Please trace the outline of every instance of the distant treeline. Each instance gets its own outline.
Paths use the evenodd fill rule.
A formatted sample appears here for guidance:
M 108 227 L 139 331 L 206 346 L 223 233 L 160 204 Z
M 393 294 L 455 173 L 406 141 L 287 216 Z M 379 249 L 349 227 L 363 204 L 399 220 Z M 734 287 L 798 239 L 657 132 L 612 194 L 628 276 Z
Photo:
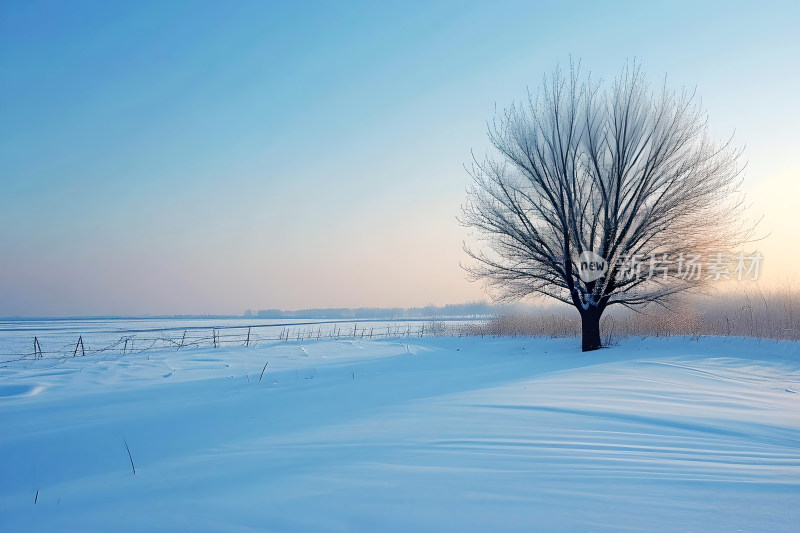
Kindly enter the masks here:
M 458 317 L 484 317 L 515 308 L 511 306 L 500 306 L 478 301 L 469 303 L 409 308 L 326 308 L 295 310 L 268 309 L 256 311 L 248 310 L 241 315 L 207 314 L 156 315 L 138 316 L 86 316 L 64 317 L 0 317 L 2 321 L 49 320 L 58 321 L 81 320 L 133 320 L 178 319 L 184 320 L 199 319 L 249 319 L 253 318 L 268 319 L 415 319 Z
M 250 311 L 246 312 L 244 316 L 257 318 L 304 319 L 314 318 L 337 319 L 402 319 L 425 318 L 466 317 L 475 317 L 491 315 L 498 313 L 498 308 L 485 302 L 473 302 L 461 304 L 451 304 L 443 306 L 432 306 L 409 308 L 342 308 L 308 309 L 289 311 L 274 309 L 260 310 L 254 313 Z

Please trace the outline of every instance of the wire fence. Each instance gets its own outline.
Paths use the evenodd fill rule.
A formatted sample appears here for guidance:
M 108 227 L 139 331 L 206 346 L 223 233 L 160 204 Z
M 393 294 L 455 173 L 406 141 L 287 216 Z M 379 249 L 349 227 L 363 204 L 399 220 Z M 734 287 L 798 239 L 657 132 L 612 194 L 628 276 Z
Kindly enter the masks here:
M 99 332 L 93 339 L 75 330 L 70 340 L 65 343 L 65 337 L 69 338 L 69 332 L 65 332 L 47 342 L 37 334 L 27 338 L 30 350 L 9 350 L 0 352 L 0 364 L 24 360 L 59 359 L 100 355 L 121 356 L 161 350 L 183 350 L 193 348 L 254 347 L 269 343 L 331 339 L 366 339 L 438 336 L 457 329 L 465 321 L 448 321 L 429 320 L 425 321 L 389 322 L 384 321 L 376 323 L 340 321 L 305 322 L 286 325 L 265 324 L 245 325 L 170 327 L 121 330 Z M 15 343 L 18 347 L 23 340 L 18 334 Z

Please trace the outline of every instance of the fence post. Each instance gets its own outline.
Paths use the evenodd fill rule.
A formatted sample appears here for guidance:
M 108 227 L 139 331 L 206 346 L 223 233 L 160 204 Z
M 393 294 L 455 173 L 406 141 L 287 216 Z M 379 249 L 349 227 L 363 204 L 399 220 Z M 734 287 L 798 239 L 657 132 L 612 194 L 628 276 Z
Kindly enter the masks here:
M 251 329 L 252 328 L 248 327 L 246 343 L 246 346 L 249 347 L 250 335 Z
M 73 353 L 74 358 L 77 354 L 78 347 L 80 346 L 82 352 L 82 356 L 85 356 L 85 350 L 84 345 L 82 340 L 82 336 L 79 335 L 79 338 L 77 342 Z
M 212 328 L 212 343 L 214 348 L 217 348 L 216 331 L 216 330 Z
M 43 356 L 42 350 L 37 337 L 35 335 L 34 340 L 34 358 L 37 359 L 42 358 Z
M 182 338 L 180 344 L 178 348 L 178 350 L 181 349 L 184 345 L 185 338 L 186 334 L 186 329 L 183 333 Z

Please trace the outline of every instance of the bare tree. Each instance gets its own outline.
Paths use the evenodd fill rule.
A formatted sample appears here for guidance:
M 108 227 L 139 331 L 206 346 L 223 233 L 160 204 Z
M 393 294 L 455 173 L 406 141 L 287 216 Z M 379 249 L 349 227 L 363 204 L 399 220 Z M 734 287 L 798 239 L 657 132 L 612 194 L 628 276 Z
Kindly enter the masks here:
M 617 304 L 635 309 L 649 303 L 664 305 L 676 293 L 701 288 L 711 281 L 705 273 L 687 272 L 688 260 L 718 252 L 729 252 L 749 238 L 753 228 L 743 222 L 743 197 L 739 192 L 742 153 L 727 142 L 715 142 L 708 133 L 707 118 L 689 91 L 670 91 L 665 84 L 658 93 L 652 92 L 638 64 L 628 65 L 609 87 L 580 74 L 580 68 L 571 64 L 567 75 L 557 67 L 552 76 L 545 77 L 538 93 L 498 114 L 489 129 L 489 138 L 497 153 L 481 162 L 476 159 L 469 170 L 474 179 L 460 217 L 481 245 L 477 248 L 465 245 L 466 252 L 476 261 L 466 267 L 474 279 L 484 279 L 500 300 L 515 300 L 531 295 L 547 296 L 576 307 L 582 318 L 582 350 L 600 349 L 600 318 L 608 306 Z M 659 259 L 656 275 L 651 271 Z

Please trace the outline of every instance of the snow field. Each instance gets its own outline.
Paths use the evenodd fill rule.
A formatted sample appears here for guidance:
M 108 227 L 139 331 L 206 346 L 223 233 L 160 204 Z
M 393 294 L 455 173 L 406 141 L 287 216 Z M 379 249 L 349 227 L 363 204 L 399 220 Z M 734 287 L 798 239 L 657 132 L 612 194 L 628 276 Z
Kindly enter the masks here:
M 0 531 L 455 531 L 796 531 L 800 525 L 800 393 L 800 345 L 739 339 L 653 339 L 624 341 L 618 347 L 580 354 L 576 339 L 488 338 L 425 338 L 408 340 L 287 342 L 250 348 L 207 348 L 116 357 L 17 362 L 0 367 Z

